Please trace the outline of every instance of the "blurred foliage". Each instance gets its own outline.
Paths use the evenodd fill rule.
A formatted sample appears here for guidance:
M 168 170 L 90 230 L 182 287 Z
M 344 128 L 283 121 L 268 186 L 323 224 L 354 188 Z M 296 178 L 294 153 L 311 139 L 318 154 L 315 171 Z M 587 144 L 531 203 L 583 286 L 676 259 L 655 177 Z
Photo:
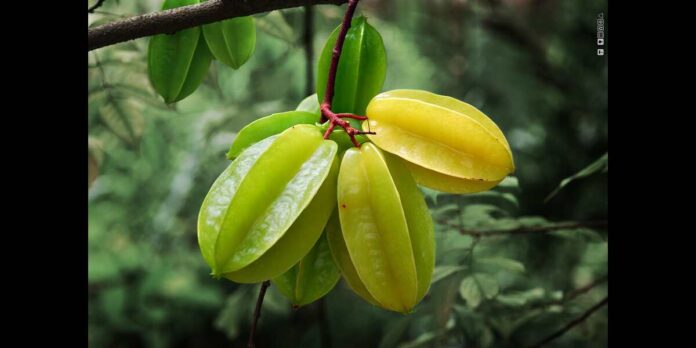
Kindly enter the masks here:
M 488 232 L 517 231 L 569 221 L 607 220 L 607 59 L 595 56 L 595 18 L 606 9 L 606 1 L 499 0 L 495 1 L 447 0 L 417 1 L 363 0 L 358 9 L 383 35 L 389 63 L 385 89 L 418 88 L 452 96 L 473 104 L 490 116 L 509 138 L 518 171 L 492 191 L 463 197 L 424 190 L 436 224 L 437 266 L 429 295 L 409 317 L 384 311 L 363 302 L 341 282 L 325 299 L 323 311 L 317 302 L 295 312 L 273 286 L 266 296 L 256 342 L 259 347 L 317 347 L 328 338 L 332 347 L 511 347 L 531 345 L 557 330 L 606 296 L 607 264 L 607 233 L 605 229 L 574 228 L 542 233 L 520 233 L 485 236 Z M 253 119 L 294 108 L 305 96 L 305 60 L 302 48 L 302 8 L 259 15 L 257 53 L 237 72 L 215 62 L 205 82 L 193 95 L 168 108 L 149 86 L 146 71 L 146 38 L 89 52 L 88 145 L 89 346 L 94 347 L 200 347 L 245 346 L 258 285 L 240 285 L 211 278 L 197 247 L 196 220 L 200 203 L 215 178 L 228 164 L 225 154 L 236 132 Z M 549 345 L 561 347 L 606 347 L 606 307 Z M 160 1 L 108 0 L 89 19 L 90 26 L 160 9 Z M 315 13 L 314 53 L 318 52 L 343 13 L 343 7 L 317 6 Z M 481 236 L 465 234 L 474 230 Z

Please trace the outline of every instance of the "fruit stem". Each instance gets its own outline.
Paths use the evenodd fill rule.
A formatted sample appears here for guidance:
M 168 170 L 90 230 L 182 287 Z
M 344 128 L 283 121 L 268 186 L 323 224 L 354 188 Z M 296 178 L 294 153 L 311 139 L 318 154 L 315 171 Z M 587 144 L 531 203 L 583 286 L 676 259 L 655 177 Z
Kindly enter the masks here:
M 331 134 L 337 125 L 343 128 L 350 138 L 352 143 L 357 147 L 360 147 L 360 143 L 356 140 L 356 135 L 363 134 L 377 134 L 374 132 L 358 130 L 350 125 L 350 123 L 341 118 L 350 118 L 358 120 L 366 120 L 368 117 L 349 114 L 336 114 L 330 110 L 330 104 L 323 102 L 321 105 L 322 118 L 326 118 L 329 122 L 329 126 L 324 134 L 324 139 L 328 139 Z
M 249 338 L 247 348 L 255 348 L 254 339 L 255 333 L 258 320 L 260 317 L 260 312 L 267 288 L 270 286 L 270 281 L 267 280 L 262 283 L 261 286 L 255 309 L 253 316 L 251 329 Z
M 321 123 L 329 121 L 329 126 L 323 137 L 327 140 L 337 125 L 343 128 L 346 132 L 355 146 L 361 147 L 355 136 L 359 134 L 376 134 L 373 132 L 367 132 L 359 130 L 353 127 L 346 121 L 341 118 L 349 118 L 359 120 L 367 120 L 367 116 L 361 116 L 348 113 L 334 113 L 331 108 L 335 87 L 335 81 L 340 57 L 342 52 L 342 48 L 356 8 L 359 0 L 349 0 L 348 6 L 342 22 L 340 31 L 333 50 L 324 99 L 321 104 L 320 108 L 321 112 Z
M 346 12 L 344 16 L 339 34 L 333 50 L 330 68 L 328 74 L 328 79 L 324 99 L 322 104 L 328 104 L 330 110 L 334 92 L 335 80 L 339 61 L 347 32 L 351 25 L 352 18 L 353 16 L 359 0 L 349 0 Z

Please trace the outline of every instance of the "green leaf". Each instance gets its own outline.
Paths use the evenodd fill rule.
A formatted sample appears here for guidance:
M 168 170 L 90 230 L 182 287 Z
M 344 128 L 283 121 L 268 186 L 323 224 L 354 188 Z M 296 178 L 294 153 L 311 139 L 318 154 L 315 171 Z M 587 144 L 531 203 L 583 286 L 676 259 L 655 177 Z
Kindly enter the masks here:
M 254 16 L 245 16 L 233 18 L 204 25 L 202 30 L 207 46 L 214 57 L 224 64 L 234 69 L 239 69 L 251 56 L 254 52 L 256 44 L 256 29 Z
M 234 340 L 240 333 L 240 322 L 246 322 L 251 314 L 254 301 L 254 293 L 249 290 L 253 288 L 245 286 L 238 289 L 228 297 L 215 322 L 215 327 L 218 329 L 223 331 L 230 340 Z
M 318 100 L 317 94 L 316 93 L 307 97 L 300 102 L 297 107 L 295 111 L 302 111 L 309 112 L 316 115 L 321 116 L 320 107 Z
M 443 194 L 442 193 L 428 188 L 427 187 L 419 186 L 419 188 L 426 198 L 430 199 L 434 205 L 437 205 L 438 201 L 438 197 Z
M 459 292 L 461 297 L 466 301 L 467 305 L 471 308 L 476 308 L 480 303 L 482 298 L 482 294 L 480 289 L 473 275 L 468 277 L 464 278 L 460 284 Z
M 498 295 L 495 300 L 502 304 L 513 307 L 519 307 L 533 301 L 539 300 L 544 298 L 547 292 L 542 288 L 533 288 L 528 290 L 522 291 L 517 291 Z
M 458 212 L 459 208 L 458 204 L 451 203 L 441 206 L 440 206 L 433 210 L 432 213 L 433 216 L 444 216 L 451 212 Z
M 291 26 L 288 24 L 282 11 L 275 10 L 262 17 L 257 17 L 256 23 L 259 29 L 272 36 L 291 44 L 295 43 L 297 40 L 297 35 Z
M 88 266 L 88 280 L 90 284 L 106 283 L 116 279 L 119 275 L 119 266 L 114 261 L 114 259 L 105 253 L 94 253 L 90 252 Z
M 401 339 L 406 333 L 412 320 L 413 316 L 406 316 L 398 320 L 387 329 L 385 334 L 383 335 L 378 348 L 390 348 L 397 347 L 397 345 Z
M 360 17 L 353 20 L 345 39 L 336 75 L 334 95 L 332 103 L 332 111 L 339 113 L 351 113 L 363 115 L 370 100 L 381 91 L 386 75 L 386 53 L 381 36 L 375 28 L 368 24 L 364 17 Z M 319 100 L 323 100 L 326 89 L 328 74 L 332 56 L 332 52 L 340 30 L 340 25 L 332 33 L 325 44 L 319 59 L 317 77 L 317 94 Z M 352 122 L 355 126 L 359 126 L 359 122 Z
M 100 301 L 103 308 L 103 313 L 107 315 L 107 320 L 113 324 L 120 324 L 124 319 L 124 311 L 126 307 L 126 292 L 122 285 L 104 290 L 100 295 Z
M 102 142 L 96 138 L 90 136 L 88 139 L 88 187 L 91 187 L 92 184 L 97 177 L 99 172 L 99 167 L 103 159 Z
M 265 296 L 263 306 L 264 311 L 268 311 L 268 312 L 281 317 L 287 317 L 290 313 L 291 307 L 287 298 L 279 291 L 274 287 L 269 287 Z
M 482 293 L 485 298 L 490 299 L 494 297 L 498 294 L 499 290 L 499 285 L 497 280 L 493 276 L 486 274 L 481 273 L 477 273 L 473 276 L 480 288 Z
M 501 269 L 513 272 L 520 273 L 525 273 L 525 266 L 521 262 L 514 260 L 506 258 L 500 257 L 493 257 L 491 258 L 480 258 L 476 259 L 476 263 L 480 265 L 492 267 L 497 269 Z
M 513 194 L 505 192 L 506 193 L 494 191 L 490 191 L 486 191 L 473 194 L 470 194 L 465 197 L 468 199 L 472 199 L 488 201 L 490 200 L 494 201 L 501 201 L 512 204 L 515 208 L 519 208 L 519 203 L 517 199 Z
M 152 86 L 164 99 L 167 104 L 173 103 L 186 97 L 195 91 L 205 77 L 212 58 L 199 27 L 195 27 L 172 34 L 159 34 L 151 37 L 148 48 L 148 73 Z M 165 10 L 199 3 L 199 0 L 165 0 L 162 9 Z
M 594 162 L 577 173 L 573 175 L 562 180 L 559 186 L 545 198 L 544 202 L 547 202 L 560 192 L 563 188 L 573 181 L 578 179 L 585 178 L 594 174 L 598 172 L 607 173 L 608 171 L 608 152 L 602 156 Z
M 258 60 L 251 60 L 244 69 L 235 70 L 226 65 L 220 64 L 216 65 L 217 71 L 217 82 L 221 95 L 227 100 L 246 100 L 249 98 L 251 87 L 252 73 Z
M 506 211 L 495 205 L 489 204 L 463 204 L 460 218 L 463 223 L 462 227 L 474 229 L 500 228 L 501 221 L 502 222 L 510 220 L 511 219 L 504 216 L 510 215 Z
M 437 332 L 429 331 L 425 332 L 421 334 L 413 340 L 409 342 L 402 344 L 397 347 L 401 348 L 407 348 L 428 347 L 432 346 L 435 340 L 446 335 L 449 332 L 454 329 L 455 325 L 455 320 L 451 317 L 447 322 L 442 330 Z
M 340 272 L 333 259 L 325 233 L 323 233 L 321 237 L 308 253 L 294 266 L 288 271 L 272 280 L 273 284 L 277 286 L 279 290 L 285 297 L 289 299 L 294 306 L 304 306 L 317 300 L 327 294 L 337 283 L 341 276 Z
M 412 341 L 398 346 L 400 348 L 414 348 L 426 346 L 427 344 L 432 342 L 432 341 L 438 337 L 437 333 L 433 332 L 425 332 Z
M 466 269 L 466 266 L 448 265 L 444 265 L 440 266 L 436 266 L 434 269 L 431 281 L 431 284 L 443 279 L 456 272 Z
M 99 113 L 101 119 L 107 127 L 119 138 L 130 145 L 136 145 L 139 141 L 143 131 L 144 126 L 144 122 L 142 114 L 142 105 L 131 99 L 108 98 L 108 102 L 100 108 Z
M 512 176 L 508 176 L 501 182 L 495 187 L 498 188 L 518 190 L 520 189 L 519 184 L 517 177 Z
M 526 299 L 522 296 L 518 294 L 501 294 L 496 297 L 496 301 L 504 305 L 512 307 L 520 307 L 526 304 Z

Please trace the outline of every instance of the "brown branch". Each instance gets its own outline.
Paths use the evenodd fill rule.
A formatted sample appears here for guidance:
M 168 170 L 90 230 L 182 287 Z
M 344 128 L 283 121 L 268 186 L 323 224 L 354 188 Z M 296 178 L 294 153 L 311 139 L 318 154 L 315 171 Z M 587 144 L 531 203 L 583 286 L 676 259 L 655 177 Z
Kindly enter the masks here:
M 267 288 L 271 285 L 269 280 L 262 282 L 258 297 L 255 309 L 253 316 L 251 330 L 250 328 L 250 333 L 247 348 L 253 348 L 255 347 L 254 343 L 254 339 L 257 323 L 260 317 L 260 312 Z
M 590 291 L 596 287 L 607 282 L 608 280 L 608 275 L 604 275 L 583 286 L 572 290 L 565 294 L 561 299 L 547 302 L 536 303 L 528 306 L 526 309 L 532 309 L 547 308 L 556 305 L 563 305 L 568 302 L 573 300 L 579 296 L 584 294 Z
M 555 304 L 561 304 L 570 301 L 583 294 L 588 292 L 597 286 L 602 284 L 608 281 L 608 275 L 598 278 L 586 285 L 576 289 L 569 292 L 560 300 Z
M 89 8 L 88 9 L 88 13 L 94 13 L 94 11 L 98 8 L 102 6 L 105 1 L 106 0 L 98 0 L 94 5 Z
M 591 315 L 595 312 L 600 309 L 604 306 L 608 304 L 608 296 L 602 300 L 586 311 L 580 316 L 576 318 L 567 324 L 559 330 L 548 336 L 534 345 L 530 346 L 530 348 L 537 348 L 547 344 L 564 334 L 587 319 Z
M 445 225 L 459 229 L 460 234 L 473 236 L 474 237 L 487 237 L 509 235 L 534 234 L 539 233 L 547 233 L 559 230 L 566 229 L 589 228 L 598 228 L 607 227 L 608 223 L 605 219 L 598 221 L 576 222 L 566 222 L 543 226 L 520 227 L 515 229 L 497 230 L 474 230 L 459 228 L 459 226 L 444 222 Z M 441 220 L 440 223 L 444 223 Z
M 126 41 L 158 34 L 172 34 L 181 30 L 236 17 L 246 16 L 276 10 L 309 5 L 328 4 L 339 5 L 347 2 L 347 0 L 257 0 L 253 1 L 237 0 L 211 0 L 202 3 L 168 10 L 145 14 L 105 24 L 88 30 L 88 51 Z

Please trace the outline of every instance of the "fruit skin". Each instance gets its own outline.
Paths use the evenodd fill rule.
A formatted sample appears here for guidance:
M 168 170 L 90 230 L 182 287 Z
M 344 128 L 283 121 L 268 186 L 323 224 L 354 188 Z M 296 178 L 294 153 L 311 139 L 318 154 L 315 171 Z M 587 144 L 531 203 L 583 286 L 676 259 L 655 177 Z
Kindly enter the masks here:
M 515 169 L 511 150 L 506 138 L 494 122 L 475 107 L 453 98 L 417 90 L 395 90 L 378 94 L 367 107 L 368 120 L 363 122 L 363 127 L 375 131 L 376 135 L 368 135 L 369 139 L 382 149 L 405 159 L 414 177 L 419 184 L 436 190 L 453 193 L 466 193 L 484 191 L 494 187 Z
M 213 56 L 222 63 L 236 69 L 240 68 L 251 56 L 255 50 L 256 36 L 256 29 L 254 17 L 249 16 L 238 17 L 207 24 L 202 27 L 204 37 Z
M 275 134 L 278 134 L 292 126 L 299 124 L 314 124 L 320 121 L 320 116 L 304 111 L 290 111 L 286 112 L 277 113 L 264 117 L 260 118 L 250 123 L 240 130 L 234 139 L 229 151 L 226 155 L 228 159 L 232 160 L 236 158 L 243 150 L 257 142 Z
M 198 218 L 198 242 L 205 261 L 210 266 L 215 277 L 225 277 L 239 283 L 253 283 L 277 277 L 292 267 L 309 251 L 319 238 L 335 204 L 336 178 L 338 170 L 337 146 L 332 140 L 324 140 L 318 127 L 310 125 L 297 125 L 261 141 L 245 149 L 216 180 L 203 202 Z
M 334 288 L 340 278 L 340 272 L 333 260 L 326 236 L 324 232 L 321 237 L 307 255 L 299 262 L 289 270 L 280 276 L 273 279 L 272 281 L 283 295 L 291 301 L 293 307 L 300 307 L 313 302 L 317 300 L 325 295 Z
M 359 148 L 352 148 L 346 151 L 343 157 L 339 173 L 337 198 L 341 233 L 348 254 L 360 281 L 371 297 L 382 308 L 407 314 L 425 295 L 429 287 L 435 260 L 434 227 L 425 201 L 410 173 L 399 158 L 385 154 L 372 143 L 365 143 Z M 338 234 L 334 231 L 328 233 L 332 249 L 341 250 L 341 242 L 335 240 Z M 344 255 L 340 253 L 333 254 L 342 270 L 347 269 Z M 347 279 L 353 289 L 360 288 L 349 270 Z M 365 294 L 355 291 L 364 298 Z
M 150 40 L 148 48 L 148 74 L 152 85 L 156 92 L 162 96 L 168 105 L 183 99 L 195 91 L 204 79 L 212 60 L 212 56 L 198 26 L 190 29 L 183 30 L 172 35 L 166 34 L 155 35 Z M 199 0 L 165 0 L 162 7 L 163 10 L 200 3 Z
M 381 91 L 386 75 L 386 53 L 381 36 L 374 27 L 368 24 L 364 17 L 360 17 L 353 20 L 345 39 L 338 65 L 335 82 L 334 96 L 332 103 L 332 111 L 338 113 L 351 113 L 364 115 L 366 107 L 371 99 Z M 333 50 L 340 30 L 340 25 L 332 33 L 326 42 L 319 59 L 316 85 L 317 89 L 318 100 L 323 102 Z M 349 121 L 359 127 L 359 122 Z
M 360 279 L 351 259 L 344 239 L 343 238 L 339 218 L 338 210 L 335 210 L 326 226 L 326 231 L 327 239 L 333 258 L 343 277 L 346 281 L 351 289 L 359 296 L 368 302 L 376 306 L 380 306 L 377 302 L 367 290 Z

